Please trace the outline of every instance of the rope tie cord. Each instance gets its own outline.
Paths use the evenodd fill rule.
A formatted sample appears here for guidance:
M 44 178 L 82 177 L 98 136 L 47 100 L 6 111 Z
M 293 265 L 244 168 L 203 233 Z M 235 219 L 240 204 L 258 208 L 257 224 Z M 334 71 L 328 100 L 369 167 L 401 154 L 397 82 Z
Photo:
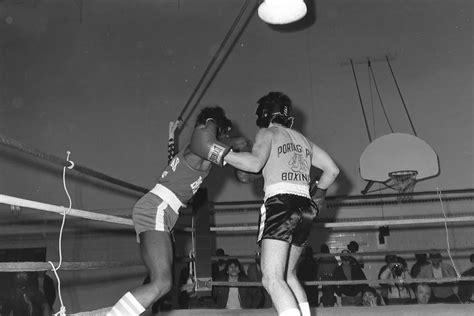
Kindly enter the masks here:
M 63 302 L 61 292 L 61 284 L 59 276 L 57 272 L 60 268 L 62 263 L 62 237 L 66 218 L 66 214 L 68 214 L 72 207 L 72 200 L 67 188 L 66 183 L 66 168 L 71 169 L 74 167 L 74 162 L 70 161 L 69 159 L 71 152 L 67 150 L 67 156 L 66 160 L 69 164 L 69 166 L 64 166 L 63 169 L 62 179 L 63 181 L 63 187 L 67 196 L 69 204 L 68 208 L 63 210 L 63 216 L 59 236 L 58 242 L 59 258 L 58 266 L 56 268 L 53 263 L 54 262 L 48 261 L 48 263 L 52 266 L 52 270 L 58 282 L 58 295 L 60 302 L 61 306 L 59 311 L 53 315 L 56 316 L 66 316 L 66 309 Z

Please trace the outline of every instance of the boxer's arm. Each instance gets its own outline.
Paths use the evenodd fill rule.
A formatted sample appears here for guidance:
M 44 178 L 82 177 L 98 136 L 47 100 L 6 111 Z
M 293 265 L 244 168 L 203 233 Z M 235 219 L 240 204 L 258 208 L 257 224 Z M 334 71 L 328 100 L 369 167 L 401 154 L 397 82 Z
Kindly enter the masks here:
M 176 146 L 175 137 L 175 133 L 176 129 L 180 127 L 183 121 L 179 118 L 177 121 L 169 123 L 169 128 L 168 149 L 168 163 L 172 162 L 171 161 L 177 153 Z
M 264 128 L 259 130 L 256 136 L 255 143 L 252 148 L 252 152 L 229 152 L 224 158 L 225 162 L 226 162 L 238 169 L 249 172 L 256 173 L 262 169 L 266 162 L 270 154 L 272 139 L 272 132 L 268 129 Z
M 339 173 L 339 169 L 329 154 L 319 147 L 312 143 L 313 156 L 312 159 L 312 165 L 322 170 L 322 174 L 319 180 L 317 185 L 318 189 L 325 190 L 333 184 Z

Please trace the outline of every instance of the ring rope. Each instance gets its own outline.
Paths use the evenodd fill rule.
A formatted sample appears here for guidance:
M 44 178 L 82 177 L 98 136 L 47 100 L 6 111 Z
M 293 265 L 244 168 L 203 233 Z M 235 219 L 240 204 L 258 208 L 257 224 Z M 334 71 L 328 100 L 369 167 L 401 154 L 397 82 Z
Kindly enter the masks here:
M 10 205 L 22 207 L 56 213 L 62 214 L 65 210 L 64 206 L 59 206 L 38 202 L 15 197 L 0 194 L 0 203 Z M 97 213 L 76 209 L 71 208 L 68 212 L 69 217 L 70 216 L 93 220 L 133 226 L 133 223 L 131 219 L 116 216 Z
M 434 224 L 448 222 L 454 223 L 461 222 L 474 222 L 474 216 L 469 216 L 452 216 L 445 218 L 440 217 L 422 218 L 389 219 L 373 220 L 345 221 L 322 223 L 316 223 L 313 225 L 328 228 L 355 227 L 353 226 L 364 227 L 374 227 L 388 225 L 400 225 L 423 224 Z M 64 210 L 64 207 L 24 199 L 6 195 L 0 194 L 0 203 L 10 205 L 23 207 L 62 214 Z M 132 220 L 127 218 L 91 212 L 72 208 L 67 215 L 81 218 L 126 225 L 133 226 Z M 236 224 L 231 226 L 215 226 L 210 228 L 211 231 L 219 232 L 224 231 L 254 231 L 258 229 L 257 225 Z M 183 231 L 192 231 L 192 228 L 184 228 Z
M 323 223 L 316 223 L 312 226 L 331 228 L 354 227 L 354 226 L 361 227 L 374 227 L 390 225 L 393 226 L 420 224 L 434 224 L 448 222 L 456 223 L 459 222 L 474 222 L 474 216 L 452 216 L 445 218 L 438 217 L 426 218 L 397 219 L 385 220 L 365 220 L 355 221 L 351 219 L 353 221 L 343 221 Z M 252 224 L 239 224 L 235 225 L 223 226 L 225 225 L 210 227 L 210 231 L 218 232 L 241 231 L 256 231 L 259 226 Z M 184 228 L 183 231 L 192 231 L 192 228 Z
M 474 281 L 474 276 L 469 277 L 455 277 L 435 279 L 436 278 L 424 278 L 402 279 L 380 280 L 343 280 L 335 281 L 337 280 L 327 281 L 306 281 L 301 283 L 308 286 L 321 286 L 354 285 L 362 284 L 377 285 L 385 284 L 392 285 L 398 285 L 420 283 L 438 283 L 436 284 L 459 282 L 465 282 Z M 263 282 L 256 281 L 238 282 L 216 281 L 210 281 L 211 286 L 247 287 L 261 287 Z M 193 283 L 191 284 L 186 284 L 180 287 L 180 291 L 188 291 L 193 289 L 197 284 Z
M 32 148 L 20 142 L 6 136 L 0 134 L 0 144 L 16 150 L 33 156 L 57 165 L 69 167 L 74 167 L 73 171 L 74 170 L 78 172 L 103 181 L 113 184 L 135 191 L 143 193 L 147 193 L 149 190 L 145 188 L 132 184 L 116 178 L 111 177 L 105 174 L 73 163 L 53 155 L 48 154 L 34 148 Z
M 100 261 L 96 262 L 62 262 L 61 266 L 61 270 L 67 271 L 88 270 L 106 269 L 139 266 L 143 266 L 142 261 Z M 47 271 L 51 270 L 50 262 L 0 262 L 0 272 L 24 272 Z M 54 264 L 58 264 L 58 262 L 53 262 Z

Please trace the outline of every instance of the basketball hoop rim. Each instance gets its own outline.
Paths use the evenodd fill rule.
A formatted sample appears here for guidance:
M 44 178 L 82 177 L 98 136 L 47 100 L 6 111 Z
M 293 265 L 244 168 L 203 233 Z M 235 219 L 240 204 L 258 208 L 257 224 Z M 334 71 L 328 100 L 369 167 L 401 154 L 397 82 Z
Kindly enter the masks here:
M 393 171 L 388 173 L 388 176 L 393 179 L 394 178 L 398 176 L 411 176 L 416 177 L 414 176 L 418 175 L 418 171 L 414 170 L 400 170 L 398 171 Z

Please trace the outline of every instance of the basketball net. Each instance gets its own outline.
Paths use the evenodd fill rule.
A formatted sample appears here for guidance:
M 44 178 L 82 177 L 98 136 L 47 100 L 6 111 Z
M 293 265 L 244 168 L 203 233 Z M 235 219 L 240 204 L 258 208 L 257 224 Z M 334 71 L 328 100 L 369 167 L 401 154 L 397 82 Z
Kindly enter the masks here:
M 406 170 L 402 171 L 398 171 L 390 172 L 389 176 L 393 183 L 389 186 L 393 189 L 398 191 L 399 195 L 397 198 L 399 202 L 407 201 L 411 201 L 414 197 L 409 193 L 413 193 L 416 182 L 416 177 L 418 172 L 414 170 Z

